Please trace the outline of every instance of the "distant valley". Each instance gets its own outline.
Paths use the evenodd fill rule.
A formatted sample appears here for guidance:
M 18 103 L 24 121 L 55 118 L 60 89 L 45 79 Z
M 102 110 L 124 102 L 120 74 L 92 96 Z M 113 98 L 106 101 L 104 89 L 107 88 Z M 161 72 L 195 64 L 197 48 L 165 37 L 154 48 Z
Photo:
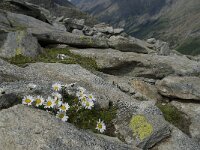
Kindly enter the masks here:
M 72 0 L 72 3 L 82 10 L 96 17 L 101 21 L 108 23 L 112 25 L 125 28 L 126 32 L 138 38 L 145 39 L 153 37 L 169 42 L 172 47 L 185 54 L 190 54 L 195 55 L 200 53 L 200 4 L 200 0 L 147 0 L 149 1 L 143 0 L 96 0 Z

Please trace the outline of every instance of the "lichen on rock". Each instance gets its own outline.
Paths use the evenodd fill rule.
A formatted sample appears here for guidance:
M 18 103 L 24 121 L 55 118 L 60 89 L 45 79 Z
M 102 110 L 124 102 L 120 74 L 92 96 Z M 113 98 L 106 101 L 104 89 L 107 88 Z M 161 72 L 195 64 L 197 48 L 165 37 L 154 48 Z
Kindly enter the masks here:
M 143 140 L 151 135 L 153 131 L 153 126 L 149 123 L 148 122 L 146 118 L 144 117 L 146 116 L 140 115 L 135 115 L 137 116 L 133 116 L 131 120 L 129 125 L 133 132 L 133 136 L 135 136 L 139 137 L 140 140 Z

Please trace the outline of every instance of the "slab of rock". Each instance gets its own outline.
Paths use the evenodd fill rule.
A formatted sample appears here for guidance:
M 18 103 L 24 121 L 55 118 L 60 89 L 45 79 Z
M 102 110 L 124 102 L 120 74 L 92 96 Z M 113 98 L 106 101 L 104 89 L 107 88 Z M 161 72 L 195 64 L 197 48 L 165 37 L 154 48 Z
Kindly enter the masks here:
M 93 36 L 95 32 L 94 31 L 91 27 L 87 26 L 84 26 L 83 30 L 82 30 L 85 35 L 88 36 Z
M 109 34 L 113 34 L 114 32 L 114 31 L 113 27 L 108 25 L 104 23 L 102 23 L 94 25 L 93 29 L 96 31 Z
M 66 28 L 62 23 L 58 22 L 53 22 L 52 24 L 56 29 L 66 32 L 68 30 Z
M 113 31 L 115 35 L 120 34 L 125 31 L 124 30 L 123 28 L 115 28 Z
M 147 43 L 151 44 L 155 44 L 156 43 L 156 39 L 154 38 L 149 38 L 151 39 L 147 39 Z
M 69 50 L 73 53 L 88 57 L 94 58 L 96 61 L 99 68 L 105 73 L 113 75 L 122 76 L 143 77 L 157 79 L 161 79 L 171 74 L 182 75 L 182 76 L 187 75 L 191 76 L 192 75 L 196 75 L 200 74 L 200 63 L 195 61 L 193 61 L 184 56 L 179 56 L 175 55 L 169 56 L 161 56 L 154 54 L 141 54 L 130 52 L 122 52 L 112 49 L 80 49 L 82 50 L 76 49 Z
M 73 29 L 72 33 L 76 35 L 78 35 L 83 36 L 84 34 L 82 30 L 74 29 Z
M 169 43 L 158 40 L 157 40 L 155 44 L 155 46 L 156 50 L 159 55 L 164 55 L 165 56 L 170 55 L 170 51 L 171 52 L 169 47 Z
M 140 106 L 136 105 L 135 104 L 134 102 L 130 103 L 124 103 L 122 102 L 118 104 L 119 109 L 116 120 L 114 123 L 115 124 L 116 132 L 120 135 L 121 139 L 125 140 L 126 142 L 130 144 L 135 145 L 140 148 L 145 149 L 151 148 L 153 146 L 157 143 L 161 141 L 161 140 L 170 136 L 170 128 L 168 124 L 164 119 L 162 115 L 161 111 L 152 104 L 152 102 L 143 102 L 145 101 L 141 102 Z
M 114 150 L 118 149 L 123 150 L 130 150 L 138 148 L 131 147 L 119 141 L 114 140 L 111 138 L 105 138 L 97 136 L 94 134 L 79 130 L 69 123 L 65 123 L 53 116 L 44 111 L 39 110 L 25 106 L 21 105 L 17 105 L 9 109 L 0 111 L 0 149 L 11 150 L 16 150 L 27 149 L 31 150 L 42 149 L 54 150 L 57 149 L 61 150 L 72 149 L 76 150 L 80 149 L 85 150 L 94 149 L 103 150 L 107 149 Z
M 127 38 L 120 36 L 111 36 L 109 39 L 109 46 L 112 48 L 114 48 L 121 51 L 128 52 L 146 53 L 148 53 L 147 49 L 146 49 L 143 47 L 139 45 L 131 40 L 130 40 Z
M 157 101 L 162 99 L 162 98 L 159 94 L 157 88 L 155 86 L 143 81 L 143 80 L 134 79 L 131 81 L 131 85 L 135 90 L 135 91 L 140 93 L 142 97 L 143 97 L 150 100 Z
M 17 30 L 18 28 L 27 29 L 28 32 L 33 34 L 39 41 L 41 43 L 46 44 L 44 45 L 51 44 L 66 44 L 71 46 L 80 47 L 89 47 L 104 48 L 108 47 L 107 40 L 102 38 L 96 38 L 85 36 L 79 36 L 68 32 L 64 32 L 51 25 L 36 19 L 32 17 L 20 14 L 10 13 L 11 12 L 0 11 L 0 16 L 4 18 L 3 20 L 0 20 L 0 26 L 2 25 L 7 31 L 10 30 Z M 9 23 L 10 24 L 5 24 L 5 23 Z M 6 16 L 7 20 L 5 20 Z
M 173 98 L 178 98 L 183 100 L 193 100 L 200 101 L 200 78 L 198 77 L 184 77 L 171 76 L 167 77 L 162 80 L 157 82 L 156 85 L 159 91 L 159 93 L 165 96 Z
M 8 32 L 0 31 L 0 39 L 2 40 L 0 43 L 0 56 L 5 58 L 9 58 L 13 57 L 17 55 L 23 55 L 29 57 L 34 57 L 43 52 L 36 38 L 34 37 L 30 34 L 23 30 L 20 31 L 10 32 Z
M 66 25 L 67 31 L 72 31 L 74 29 L 82 30 L 84 28 L 85 20 L 83 19 L 78 20 L 80 19 L 78 19 L 66 18 L 63 20 L 65 27 Z
M 158 145 L 151 149 L 154 150 L 199 150 L 200 148 L 200 144 L 194 140 L 195 139 L 190 138 L 178 129 L 174 127 L 173 128 L 172 133 L 170 138 L 169 139 L 163 140 L 164 141 L 158 144 Z

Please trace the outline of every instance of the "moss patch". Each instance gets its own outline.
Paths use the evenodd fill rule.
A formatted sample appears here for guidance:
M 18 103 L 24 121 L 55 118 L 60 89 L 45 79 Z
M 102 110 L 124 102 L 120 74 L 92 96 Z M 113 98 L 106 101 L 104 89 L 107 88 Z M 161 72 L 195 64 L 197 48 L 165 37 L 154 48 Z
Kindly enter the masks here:
M 175 126 L 188 135 L 190 135 L 189 131 L 189 127 L 191 123 L 190 121 L 183 112 L 179 111 L 177 108 L 170 104 L 161 105 L 163 104 L 160 103 L 158 103 L 156 104 L 158 108 L 162 111 L 165 119 L 166 120 Z
M 146 116 L 140 115 L 135 115 L 137 116 L 133 116 L 131 120 L 129 125 L 133 132 L 133 136 L 135 136 L 139 137 L 140 140 L 143 140 L 151 135 L 153 131 L 153 126 L 149 123 L 148 122 L 146 118 L 144 117 Z
M 81 56 L 76 54 L 72 54 L 69 50 L 70 49 L 44 49 L 44 53 L 39 55 L 35 58 L 27 57 L 21 55 L 17 55 L 14 57 L 9 59 L 5 59 L 11 63 L 22 67 L 28 63 L 42 62 L 47 63 L 55 63 L 72 64 L 78 64 L 85 68 L 89 70 L 98 70 L 98 68 L 95 60 L 91 58 Z M 58 54 L 64 54 L 68 56 L 70 57 L 63 60 L 59 59 L 56 58 Z

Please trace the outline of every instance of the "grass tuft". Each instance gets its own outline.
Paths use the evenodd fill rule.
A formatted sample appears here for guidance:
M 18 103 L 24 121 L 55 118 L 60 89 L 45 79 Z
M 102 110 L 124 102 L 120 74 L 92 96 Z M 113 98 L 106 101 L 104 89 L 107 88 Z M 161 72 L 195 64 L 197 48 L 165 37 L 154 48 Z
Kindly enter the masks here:
M 163 104 L 160 103 L 155 104 L 157 105 L 157 106 L 163 113 L 165 120 L 169 122 L 175 126 L 188 135 L 190 135 L 189 128 L 189 127 L 191 123 L 190 121 L 183 112 L 179 111 L 176 107 L 170 104 L 161 105 Z
M 72 54 L 69 50 L 70 49 L 44 49 L 44 53 L 37 56 L 36 58 L 26 57 L 22 55 L 16 55 L 16 56 L 9 59 L 5 59 L 11 63 L 19 66 L 22 67 L 26 66 L 26 64 L 31 63 L 39 62 L 50 63 L 55 63 L 72 64 L 78 64 L 85 68 L 89 70 L 98 70 L 98 67 L 95 60 L 91 58 L 81 56 L 76 54 Z M 63 60 L 59 59 L 56 58 L 58 54 L 64 54 L 68 56 L 70 57 Z

